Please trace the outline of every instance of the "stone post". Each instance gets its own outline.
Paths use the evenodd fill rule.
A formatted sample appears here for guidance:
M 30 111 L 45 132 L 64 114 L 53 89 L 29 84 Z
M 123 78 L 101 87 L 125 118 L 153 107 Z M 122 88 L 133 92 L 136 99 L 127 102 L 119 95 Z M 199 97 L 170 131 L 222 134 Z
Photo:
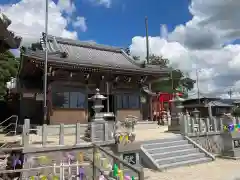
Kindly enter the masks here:
M 200 111 L 199 111 L 195 108 L 193 112 L 192 110 L 192 112 L 194 116 L 194 121 L 196 125 L 197 123 L 197 131 L 200 132 L 201 132 L 201 126 L 202 128 L 200 117 L 199 118 Z M 194 127 L 195 129 L 195 126 Z
M 233 117 L 230 115 L 224 115 L 222 119 L 223 123 L 223 130 L 224 130 L 221 134 L 223 141 L 222 140 L 224 147 L 223 152 L 223 156 L 233 157 L 234 158 L 239 159 L 240 157 L 240 132 L 235 130 L 234 126 L 233 122 L 234 123 Z
M 183 108 L 182 103 L 184 100 L 184 99 L 180 97 L 177 94 L 176 97 L 172 100 L 170 101 L 172 102 L 171 105 L 171 123 L 168 127 L 168 130 L 171 131 L 180 131 L 180 118 Z

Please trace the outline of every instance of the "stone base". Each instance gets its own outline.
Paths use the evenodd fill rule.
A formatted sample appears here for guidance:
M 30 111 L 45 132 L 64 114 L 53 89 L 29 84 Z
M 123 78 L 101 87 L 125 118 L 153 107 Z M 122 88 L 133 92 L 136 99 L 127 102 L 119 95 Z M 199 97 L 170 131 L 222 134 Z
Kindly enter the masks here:
M 169 126 L 168 127 L 168 131 L 180 131 L 180 125 L 171 125 Z
M 223 156 L 233 157 L 236 158 L 240 158 L 240 150 L 239 150 L 233 149 L 235 150 L 231 150 L 229 151 L 223 152 Z

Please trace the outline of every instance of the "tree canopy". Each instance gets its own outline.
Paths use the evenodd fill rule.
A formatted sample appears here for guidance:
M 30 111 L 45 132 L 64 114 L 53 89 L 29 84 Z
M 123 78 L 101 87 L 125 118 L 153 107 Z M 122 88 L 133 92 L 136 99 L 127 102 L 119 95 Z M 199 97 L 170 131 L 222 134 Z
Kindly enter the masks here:
M 185 96 L 186 97 L 187 96 L 187 92 L 193 89 L 196 81 L 192 79 L 187 76 L 179 69 L 172 68 L 171 74 L 169 78 L 161 79 L 158 80 L 153 83 L 152 84 L 152 90 L 156 92 L 162 92 L 171 93 L 182 92 Z M 169 60 L 164 58 L 161 56 L 157 56 L 153 54 L 152 53 L 149 57 L 149 64 L 153 65 L 157 65 L 161 68 L 171 68 L 169 62 Z M 136 59 L 136 61 L 140 60 L 140 57 L 136 56 L 132 56 L 135 61 Z M 128 53 L 127 49 L 126 52 Z
M 6 96 L 7 88 L 6 83 L 10 81 L 12 77 L 16 77 L 18 71 L 19 63 L 19 58 L 15 58 L 15 57 L 10 51 L 6 51 L 2 53 L 0 53 L 0 99 L 4 99 L 5 94 Z

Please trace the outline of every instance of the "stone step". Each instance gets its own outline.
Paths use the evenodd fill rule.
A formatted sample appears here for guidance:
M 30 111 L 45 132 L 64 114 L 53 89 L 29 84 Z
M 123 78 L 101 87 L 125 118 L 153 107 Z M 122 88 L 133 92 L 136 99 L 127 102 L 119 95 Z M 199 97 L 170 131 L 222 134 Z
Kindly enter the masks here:
M 185 155 L 199 152 L 200 151 L 196 148 L 190 148 L 188 149 L 178 150 L 174 151 L 161 153 L 157 153 L 152 155 L 153 159 L 158 159 L 171 157 Z
M 159 153 L 170 152 L 178 150 L 182 150 L 186 149 L 193 148 L 193 145 L 189 144 L 185 144 L 181 145 L 167 147 L 163 147 L 150 149 L 147 149 L 148 153 L 153 154 Z
M 206 154 L 200 153 L 193 153 L 195 154 L 190 154 L 186 155 L 178 156 L 169 157 L 161 159 L 156 159 L 156 161 L 159 165 L 170 164 L 178 162 L 182 162 L 191 160 L 200 159 L 206 156 L 204 155 Z
M 169 164 L 160 165 L 159 168 L 160 170 L 164 170 L 172 168 L 174 168 L 182 166 L 188 166 L 197 164 L 204 163 L 212 161 L 212 159 L 205 157 L 197 159 L 196 159 L 185 161 L 177 162 Z
M 176 146 L 179 145 L 188 144 L 188 141 L 186 140 L 175 140 L 177 141 L 173 140 L 175 141 L 163 142 L 161 142 L 149 144 L 145 144 L 144 143 L 143 148 L 148 149 L 149 149 L 164 147 Z
M 147 145 L 155 143 L 161 143 L 174 141 L 183 140 L 183 137 L 180 135 L 174 135 L 174 137 L 168 138 L 170 137 L 162 139 L 158 139 L 152 140 L 144 141 L 143 145 Z

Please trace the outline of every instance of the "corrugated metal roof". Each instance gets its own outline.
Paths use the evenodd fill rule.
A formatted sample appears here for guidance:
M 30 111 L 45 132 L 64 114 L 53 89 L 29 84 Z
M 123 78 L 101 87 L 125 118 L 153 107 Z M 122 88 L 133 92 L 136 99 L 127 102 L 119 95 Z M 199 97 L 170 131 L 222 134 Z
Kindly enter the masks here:
M 120 48 L 119 48 L 91 43 L 83 42 L 69 39 L 59 38 L 61 37 L 48 36 L 48 42 L 46 46 L 49 52 L 49 60 L 53 59 L 56 61 L 66 63 L 74 63 L 82 65 L 90 65 L 98 67 L 98 66 L 116 69 L 121 69 L 135 71 L 154 73 L 162 74 L 163 73 L 169 73 L 169 68 L 161 68 L 158 66 L 154 66 L 149 67 L 147 66 L 143 68 L 140 64 L 137 63 Z M 38 57 L 44 59 L 44 55 L 43 51 L 34 51 L 28 50 L 25 55 L 28 55 Z M 58 55 L 52 55 L 51 52 L 57 52 L 55 51 L 66 52 L 68 56 L 66 58 L 62 58 Z
M 222 107 L 232 107 L 233 105 L 225 103 L 218 101 L 213 101 L 209 102 L 206 106 L 206 108 L 209 104 L 211 106 Z

